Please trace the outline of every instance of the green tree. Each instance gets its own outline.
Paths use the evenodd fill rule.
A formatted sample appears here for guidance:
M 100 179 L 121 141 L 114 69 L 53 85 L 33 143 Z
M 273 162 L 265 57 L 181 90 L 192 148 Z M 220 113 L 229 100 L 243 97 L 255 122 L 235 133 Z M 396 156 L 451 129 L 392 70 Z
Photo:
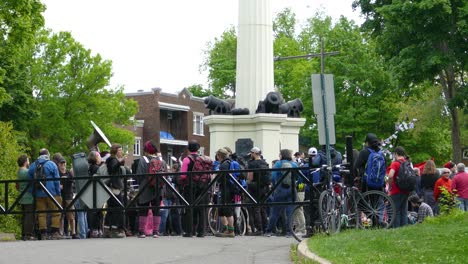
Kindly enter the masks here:
M 196 84 L 198 85 L 193 85 L 186 88 L 191 92 L 191 94 L 198 97 L 203 97 L 201 98 L 211 95 L 213 95 L 217 97 L 221 96 L 218 94 L 214 94 L 211 90 L 203 88 L 204 87 L 200 84 Z
M 412 93 L 415 86 L 425 81 L 429 81 L 442 88 L 444 98 L 449 109 L 451 120 L 453 160 L 457 162 L 461 161 L 460 118 L 461 109 L 467 109 L 467 86 L 466 82 L 467 70 L 467 57 L 468 43 L 465 38 L 468 34 L 468 2 L 464 0 L 418 0 L 414 1 L 362 0 L 356 0 L 353 5 L 360 8 L 366 18 L 363 29 L 371 33 L 378 43 L 378 50 L 392 67 L 400 83 L 398 92 L 402 97 Z
M 30 82 L 30 72 L 29 68 L 32 58 L 32 54 L 35 43 L 35 36 L 38 31 L 44 24 L 44 20 L 41 14 L 44 10 L 44 7 L 39 0 L 27 0 L 15 1 L 8 0 L 4 1 L 0 1 L 0 114 L 0 121 L 12 121 L 16 130 L 22 130 L 26 129 L 27 122 L 34 117 L 29 109 L 30 105 L 34 103 L 32 97 L 32 86 Z
M 203 69 L 208 70 L 208 77 L 210 81 L 210 87 L 213 95 L 222 98 L 232 97 L 235 92 L 236 70 L 236 58 L 237 38 L 234 26 L 223 32 L 220 38 L 215 38 L 214 43 L 209 43 L 207 49 L 205 52 L 205 60 L 202 66 Z
M 40 148 L 47 146 L 51 152 L 61 152 L 65 155 L 81 151 L 86 148 L 86 140 L 93 130 L 89 120 L 94 121 L 105 133 L 110 141 L 124 144 L 133 144 L 133 135 L 130 131 L 124 130 L 121 126 L 131 124 L 130 118 L 137 112 L 137 105 L 135 101 L 126 99 L 122 87 L 115 89 L 107 88 L 111 75 L 111 61 L 103 60 L 99 54 L 93 56 L 90 50 L 85 48 L 73 38 L 69 32 L 63 32 L 52 34 L 46 30 L 39 35 L 40 42 L 36 48 L 35 59 L 31 69 L 33 77 L 31 81 L 34 87 L 37 117 L 28 123 L 32 150 L 36 153 Z
M 16 179 L 17 171 L 18 167 L 16 161 L 23 150 L 16 140 L 17 136 L 15 131 L 13 130 L 13 126 L 11 122 L 0 122 L 0 180 L 12 180 Z M 20 218 L 18 215 L 2 215 L 0 218 L 0 232 L 16 233 L 18 237 L 21 231 Z M 3 182 L 0 186 L 0 204 L 5 206 L 5 197 L 8 197 L 9 205 L 10 207 L 18 195 L 17 191 L 14 183 L 8 183 Z M 8 185 L 8 195 L 5 195 L 5 186 Z

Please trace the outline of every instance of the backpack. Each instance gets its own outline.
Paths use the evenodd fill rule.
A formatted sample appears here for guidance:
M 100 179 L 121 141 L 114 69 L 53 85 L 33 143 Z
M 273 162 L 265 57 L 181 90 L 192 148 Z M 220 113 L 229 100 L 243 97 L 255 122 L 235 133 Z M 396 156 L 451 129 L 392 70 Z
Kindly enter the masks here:
M 151 175 L 148 175 L 149 185 L 150 187 L 154 187 L 156 184 L 156 177 L 158 176 L 153 176 L 154 174 L 167 171 L 162 161 L 159 157 L 155 157 L 157 158 L 153 158 L 149 161 L 148 172 Z M 165 183 L 160 183 L 160 185 L 163 185 Z
M 35 168 L 34 175 L 33 175 L 35 180 L 41 180 L 35 182 L 35 186 L 36 188 L 40 188 L 40 185 L 41 181 L 44 185 L 46 183 L 42 180 L 44 180 L 47 178 L 45 174 L 44 167 L 44 165 L 48 162 L 40 163 L 37 161 L 35 163 Z
M 401 162 L 403 161 L 397 161 L 400 162 L 400 168 L 398 172 L 398 174 L 395 181 L 400 190 L 410 192 L 415 190 L 416 188 L 417 175 L 416 174 L 410 163 L 407 161 Z
M 271 182 L 271 172 L 269 171 L 262 171 L 264 172 L 259 172 L 260 176 L 259 178 L 259 182 L 260 186 L 266 186 L 270 184 Z M 269 167 L 268 163 L 264 162 L 262 163 L 260 163 L 258 167 L 260 169 L 269 169 Z
M 378 188 L 382 188 L 384 185 L 386 170 L 386 165 L 384 156 L 381 150 L 377 151 L 377 152 L 370 148 L 368 148 L 370 154 L 367 161 L 364 174 L 364 179 L 368 187 L 376 189 Z
M 213 162 L 210 157 L 202 155 L 189 155 L 188 157 L 193 165 L 191 170 L 192 172 L 199 171 L 212 171 L 213 167 Z M 202 184 L 208 183 L 211 179 L 211 174 L 209 173 L 193 173 L 195 174 L 191 174 L 192 179 L 194 183 L 204 183 Z
M 247 187 L 245 186 L 247 185 L 245 172 L 233 172 L 232 175 L 243 187 Z M 245 168 L 245 166 L 243 166 L 238 162 L 235 160 L 231 160 L 230 162 L 230 166 L 229 170 L 244 170 Z M 230 184 L 237 187 L 238 186 L 234 184 L 236 183 L 230 181 Z
M 287 170 L 283 170 L 281 171 L 282 175 L 287 174 L 283 179 L 281 186 L 284 188 L 290 188 L 292 179 L 291 173 L 292 172 Z M 292 168 L 292 167 L 291 163 L 287 161 L 283 161 L 281 165 L 281 168 L 287 169 Z

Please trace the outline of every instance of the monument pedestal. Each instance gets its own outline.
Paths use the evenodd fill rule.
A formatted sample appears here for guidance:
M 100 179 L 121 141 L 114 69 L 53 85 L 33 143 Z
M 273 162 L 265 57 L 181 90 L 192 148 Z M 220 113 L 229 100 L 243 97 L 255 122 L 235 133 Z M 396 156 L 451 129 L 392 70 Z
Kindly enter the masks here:
M 210 156 L 214 157 L 216 151 L 220 148 L 227 146 L 234 150 L 237 142 L 241 139 L 248 139 L 252 140 L 254 146 L 258 147 L 262 150 L 262 154 L 265 160 L 269 163 L 273 160 L 278 159 L 280 149 L 289 149 L 294 152 L 299 150 L 299 142 L 298 137 L 300 128 L 305 124 L 305 118 L 290 118 L 285 114 L 264 114 L 260 113 L 251 115 L 212 115 L 204 117 L 204 123 L 209 126 L 210 134 Z M 244 153 L 237 153 L 241 155 L 249 153 Z

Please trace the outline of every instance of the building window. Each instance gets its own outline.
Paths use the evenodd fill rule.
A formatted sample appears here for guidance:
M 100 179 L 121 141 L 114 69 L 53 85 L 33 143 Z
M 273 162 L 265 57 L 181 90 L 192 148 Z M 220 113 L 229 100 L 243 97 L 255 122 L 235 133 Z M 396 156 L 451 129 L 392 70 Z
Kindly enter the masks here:
M 204 131 L 203 114 L 199 113 L 193 113 L 193 134 L 198 135 L 204 135 Z
M 205 154 L 204 151 L 205 153 L 205 148 L 204 147 L 200 147 L 198 151 L 198 154 L 201 155 L 205 155 Z
M 141 138 L 135 138 L 134 146 L 133 151 L 133 155 L 136 156 L 140 156 L 141 154 L 140 149 L 141 151 Z

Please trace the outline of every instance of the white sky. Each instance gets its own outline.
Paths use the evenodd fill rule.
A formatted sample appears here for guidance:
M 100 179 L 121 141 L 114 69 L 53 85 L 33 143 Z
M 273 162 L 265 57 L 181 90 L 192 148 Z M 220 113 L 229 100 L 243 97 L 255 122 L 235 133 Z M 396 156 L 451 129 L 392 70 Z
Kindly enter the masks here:
M 208 82 L 206 72 L 200 74 L 200 66 L 203 62 L 204 56 L 203 51 L 207 48 L 207 43 L 218 37 L 231 25 L 237 26 L 238 16 L 238 0 L 41 0 L 48 7 L 44 14 L 46 26 L 54 31 L 71 31 L 74 38 L 95 54 L 99 53 L 105 59 L 113 61 L 113 75 L 110 86 L 125 85 L 125 92 L 134 92 L 141 89 L 148 91 L 154 87 L 160 87 L 165 92 L 176 92 L 194 84 L 202 84 L 206 88 Z M 317 9 L 322 8 L 329 15 L 336 19 L 341 15 L 356 20 L 361 20 L 358 13 L 352 11 L 351 5 L 353 0 L 272 0 L 273 17 L 285 8 L 290 7 L 301 24 L 314 15 Z

